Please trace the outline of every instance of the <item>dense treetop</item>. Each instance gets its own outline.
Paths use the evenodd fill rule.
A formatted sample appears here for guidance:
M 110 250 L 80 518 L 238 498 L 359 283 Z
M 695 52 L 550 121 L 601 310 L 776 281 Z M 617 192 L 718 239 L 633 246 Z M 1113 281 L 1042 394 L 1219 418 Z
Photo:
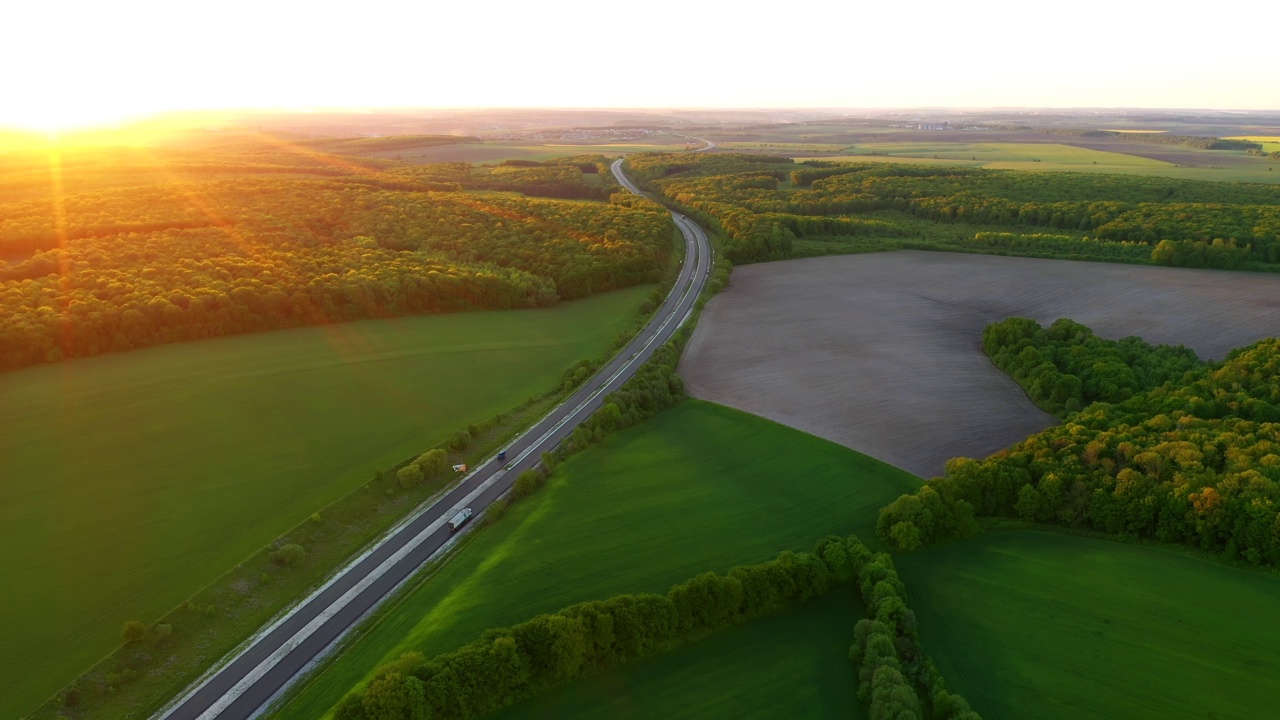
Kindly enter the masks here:
M 975 532 L 974 515 L 1004 516 L 1192 546 L 1256 564 L 1280 564 L 1280 382 L 1280 339 L 1268 339 L 1235 351 L 1220 363 L 1203 363 L 1178 375 L 1189 359 L 1179 348 L 1150 348 L 1130 353 L 1126 362 L 1140 386 L 1150 386 L 1117 403 L 1095 402 L 1060 424 L 983 460 L 957 459 L 948 464 L 946 475 L 932 480 L 916 494 L 903 496 L 882 511 L 877 530 L 888 543 L 900 549 Z M 1050 337 L 1047 348 L 1055 355 L 1091 344 Z M 1023 337 L 1012 344 L 989 337 L 1000 346 L 1036 348 Z M 1117 367 L 1099 373 L 1108 378 L 1125 376 Z M 1125 353 L 1123 340 L 1112 348 Z M 1134 390 L 1117 388 L 1121 395 Z
M 1181 346 L 1153 346 L 1134 336 L 1112 342 L 1098 337 L 1088 328 L 1068 319 L 1059 319 L 1046 329 L 1032 319 L 1010 318 L 987 326 L 983 334 L 983 347 L 996 366 L 1010 375 L 1026 390 L 1032 401 L 1047 411 L 1063 416 L 1095 402 L 1122 402 L 1137 393 L 1149 391 L 1168 382 L 1182 379 L 1189 372 L 1201 369 L 1203 364 L 1191 349 Z
M 0 162 L 0 220 L 0 369 L 175 341 L 307 324 L 415 313 L 535 307 L 659 279 L 672 250 L 672 223 L 659 206 L 638 198 L 610 194 L 618 188 L 610 182 L 583 183 L 584 176 L 597 175 L 604 159 L 580 158 L 562 164 L 474 169 L 460 164 L 411 167 L 310 153 L 170 153 L 151 158 L 124 150 L 70 157 L 40 166 L 21 156 Z M 495 188 L 565 196 L 575 182 L 584 197 L 604 197 L 606 202 L 550 200 L 491 191 Z

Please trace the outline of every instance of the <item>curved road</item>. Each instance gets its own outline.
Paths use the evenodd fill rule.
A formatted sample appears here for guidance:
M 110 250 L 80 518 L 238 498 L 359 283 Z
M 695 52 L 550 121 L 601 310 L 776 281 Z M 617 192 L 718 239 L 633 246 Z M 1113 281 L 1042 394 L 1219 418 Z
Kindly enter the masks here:
M 429 506 L 420 509 L 332 576 L 323 586 L 264 629 L 219 668 L 207 675 L 157 716 L 165 720 L 241 720 L 252 716 L 437 552 L 453 537 L 446 523 L 459 509 L 472 508 L 477 514 L 509 489 L 520 472 L 536 466 L 543 451 L 550 451 L 603 403 L 603 398 L 626 382 L 660 345 L 666 342 L 688 317 L 711 269 L 710 247 L 704 232 L 694 223 L 673 212 L 673 217 L 686 242 L 686 258 L 674 288 L 646 327 L 602 369 L 569 398 L 507 447 L 508 459 L 505 467 L 493 458 L 472 471 L 460 483 Z M 613 173 L 625 188 L 639 194 L 639 189 L 622 173 L 620 159 L 613 163 Z

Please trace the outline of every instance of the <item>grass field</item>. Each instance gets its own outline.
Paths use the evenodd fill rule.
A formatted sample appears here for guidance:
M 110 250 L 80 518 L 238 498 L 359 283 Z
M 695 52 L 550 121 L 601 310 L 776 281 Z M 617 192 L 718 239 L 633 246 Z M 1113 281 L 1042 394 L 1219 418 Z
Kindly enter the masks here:
M 895 162 L 901 159 L 909 159 L 1005 169 L 1027 169 L 1048 171 L 1083 166 L 1111 171 L 1117 168 L 1147 168 L 1174 167 L 1169 163 L 1130 155 L 1059 144 L 1031 143 L 1015 143 L 895 142 L 891 143 L 862 143 L 849 150 L 847 155 L 823 159 L 845 161 L 868 161 Z
M 1145 175 L 1203 180 L 1280 183 L 1280 170 L 1273 170 L 1280 162 L 1263 158 L 1246 158 L 1240 153 L 1179 148 L 1186 156 L 1196 158 L 1194 167 L 1121 153 L 1057 144 L 1033 143 L 961 143 L 940 141 L 932 143 L 920 142 L 900 143 L 860 143 L 846 154 L 831 156 L 796 157 L 796 161 L 817 160 L 841 162 L 877 162 L 956 165 L 1037 172 L 1066 171 Z M 1214 165 L 1226 155 L 1231 164 Z
M 837 144 L 814 142 L 726 142 L 718 144 L 720 148 L 729 151 L 752 151 L 776 154 L 801 154 L 809 152 L 818 153 L 839 153 L 852 148 L 849 144 L 841 143 Z
M 647 285 L 545 310 L 462 314 L 361 322 L 183 343 L 0 374 L 0 631 L 7 640 L 0 652 L 0 718 L 25 714 L 116 645 L 125 619 L 151 622 L 282 533 L 382 470 L 460 430 L 554 387 L 569 364 L 601 353 L 636 317 L 635 309 L 652 288 Z
M 503 720 L 546 718 L 569 720 L 607 717 L 621 720 L 647 718 L 730 719 L 817 718 L 863 719 L 868 710 L 856 700 L 857 670 L 847 657 L 855 622 L 866 614 L 855 590 L 847 585 L 778 615 L 730 630 L 660 656 L 530 699 L 494 716 Z
M 767 560 L 781 550 L 808 550 L 823 535 L 856 533 L 872 539 L 877 509 L 919 483 L 914 477 L 842 447 L 750 415 L 705 402 L 686 401 L 566 461 L 537 495 L 515 506 L 502 521 L 479 534 L 446 565 L 416 589 L 328 668 L 315 676 L 279 716 L 312 720 L 323 715 L 377 666 L 411 648 L 431 654 L 450 650 L 473 639 L 485 628 L 509 625 L 578 602 L 628 592 L 660 592 L 698 573 Z M 845 642 L 848 626 L 837 629 Z
M 1273 718 L 1276 712 L 1276 688 L 1280 686 L 1280 626 L 1274 621 L 1280 606 L 1280 577 L 1246 571 L 1164 550 L 1048 533 L 1027 531 L 996 533 L 896 558 L 921 627 L 924 643 L 950 684 L 989 720 L 1012 718 Z

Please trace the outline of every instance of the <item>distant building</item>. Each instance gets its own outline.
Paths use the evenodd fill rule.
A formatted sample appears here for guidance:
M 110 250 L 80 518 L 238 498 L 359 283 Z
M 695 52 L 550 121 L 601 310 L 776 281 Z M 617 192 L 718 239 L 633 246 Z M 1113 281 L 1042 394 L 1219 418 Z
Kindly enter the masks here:
M 916 129 L 923 130 L 949 130 L 953 129 L 949 122 L 937 123 L 919 123 L 916 127 Z

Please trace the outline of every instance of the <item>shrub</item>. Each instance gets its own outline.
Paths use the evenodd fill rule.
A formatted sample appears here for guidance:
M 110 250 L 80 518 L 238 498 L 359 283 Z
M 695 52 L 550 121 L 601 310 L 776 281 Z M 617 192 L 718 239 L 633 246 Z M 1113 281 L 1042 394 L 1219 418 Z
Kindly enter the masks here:
M 396 475 L 399 485 L 406 490 L 413 488 L 421 484 L 425 478 L 422 469 L 416 464 L 409 464 L 397 471 Z
M 433 477 L 446 471 L 450 466 L 447 454 L 443 449 L 435 448 L 423 453 L 414 461 L 414 465 L 420 469 L 422 474 L 426 477 Z
M 124 623 L 121 633 L 121 639 L 126 644 L 131 644 L 139 642 L 145 639 L 147 634 L 147 630 L 145 625 L 139 621 L 135 620 L 131 620 Z
M 460 452 L 468 447 L 471 441 L 471 436 L 465 431 L 457 431 L 448 439 L 447 446 L 452 452 Z
M 542 480 L 541 474 L 534 470 L 526 470 L 518 476 L 513 488 L 512 495 L 514 499 L 520 499 L 529 496 L 541 486 Z
M 295 544 L 286 544 L 271 554 L 272 561 L 279 565 L 287 567 L 295 566 L 301 563 L 305 560 L 306 554 L 305 550 L 301 545 Z

